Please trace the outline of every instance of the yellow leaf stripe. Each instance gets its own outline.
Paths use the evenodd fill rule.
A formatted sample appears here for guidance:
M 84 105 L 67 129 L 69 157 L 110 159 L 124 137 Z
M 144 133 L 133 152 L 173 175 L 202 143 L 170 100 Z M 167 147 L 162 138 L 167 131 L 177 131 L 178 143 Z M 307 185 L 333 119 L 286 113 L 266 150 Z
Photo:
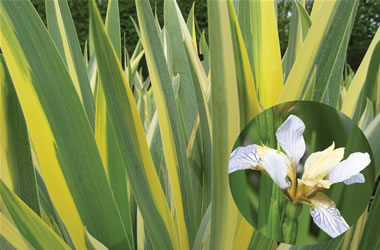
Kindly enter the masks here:
M 64 222 L 76 246 L 80 248 L 85 246 L 83 225 L 73 200 L 58 163 L 54 146 L 56 143 L 49 124 L 33 85 L 30 68 L 21 48 L 9 18 L 3 7 L 0 5 L 0 23 L 8 25 L 0 25 L 0 45 L 5 56 L 6 60 L 17 94 L 19 98 L 33 143 L 38 156 L 39 156 L 40 165 L 43 171 L 44 178 L 53 202 L 58 213 Z M 52 145 L 48 147 L 45 145 Z

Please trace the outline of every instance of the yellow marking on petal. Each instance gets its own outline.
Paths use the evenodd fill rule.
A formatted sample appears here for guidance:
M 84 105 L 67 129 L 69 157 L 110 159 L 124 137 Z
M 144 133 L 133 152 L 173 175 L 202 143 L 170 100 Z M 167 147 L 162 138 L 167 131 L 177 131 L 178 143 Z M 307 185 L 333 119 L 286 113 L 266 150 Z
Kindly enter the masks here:
M 321 180 L 327 175 L 330 170 L 338 164 L 343 159 L 344 153 L 344 148 L 334 149 L 335 143 L 333 142 L 331 146 L 323 151 L 317 152 L 310 155 L 306 161 L 303 175 L 302 180 L 311 179 L 317 180 Z
M 310 202 L 311 204 L 313 209 L 317 209 L 321 207 L 328 207 L 332 206 L 335 207 L 335 204 L 333 200 L 332 200 L 326 195 L 322 193 L 317 193 L 311 200 L 310 198 Z

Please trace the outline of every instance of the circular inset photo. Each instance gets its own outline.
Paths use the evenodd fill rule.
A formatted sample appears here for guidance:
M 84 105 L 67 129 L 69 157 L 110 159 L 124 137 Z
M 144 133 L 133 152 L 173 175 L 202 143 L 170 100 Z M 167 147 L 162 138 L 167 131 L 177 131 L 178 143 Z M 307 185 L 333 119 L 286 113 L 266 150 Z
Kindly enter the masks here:
M 368 206 L 374 183 L 374 159 L 369 145 L 363 133 L 347 116 L 331 107 L 320 103 L 305 101 L 300 101 L 278 105 L 261 113 L 249 123 L 239 136 L 230 157 L 229 168 L 229 178 L 231 191 L 236 205 L 245 218 L 257 231 L 274 240 L 290 244 L 305 245 L 318 243 L 341 236 L 353 225 Z

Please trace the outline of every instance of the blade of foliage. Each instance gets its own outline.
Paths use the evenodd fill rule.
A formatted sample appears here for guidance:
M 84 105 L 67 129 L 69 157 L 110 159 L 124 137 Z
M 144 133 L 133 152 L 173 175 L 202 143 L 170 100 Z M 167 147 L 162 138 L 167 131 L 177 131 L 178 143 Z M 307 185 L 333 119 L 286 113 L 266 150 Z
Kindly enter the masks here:
M 14 84 L 37 155 L 50 195 L 58 212 L 68 229 L 77 247 L 84 247 L 84 235 L 83 224 L 98 239 L 109 247 L 122 248 L 128 244 L 123 225 L 101 161 L 90 124 L 70 77 L 60 56 L 41 20 L 33 9 L 33 5 L 29 1 L 15 2 L 5 1 L 0 4 L 0 20 L 2 24 L 0 28 L 0 44 Z
M 366 222 L 360 242 L 359 247 L 360 250 L 371 249 L 378 249 L 380 246 L 380 239 L 378 236 L 380 228 L 380 224 L 378 222 L 380 219 L 380 185 L 378 185 L 374 198 L 372 202 Z M 380 127 L 378 121 L 378 127 Z M 378 117 L 380 117 L 379 114 Z M 377 120 L 380 121 L 380 119 Z
M 294 0 L 292 6 L 289 35 L 288 43 L 288 47 L 283 58 L 283 67 L 284 81 L 286 81 L 289 74 L 295 61 L 297 55 L 302 47 L 307 34 L 311 25 L 311 20 L 304 6 L 298 0 Z
M 53 229 L 73 250 L 75 246 L 69 233 L 66 227 L 57 212 L 52 202 L 45 184 L 39 172 L 36 172 L 36 176 L 38 187 L 38 194 L 40 203 L 41 211 L 41 217 L 46 223 L 50 225 Z M 34 163 L 35 167 L 39 163 Z
M 176 211 L 177 219 L 177 225 L 182 249 L 189 249 L 189 240 L 193 239 L 196 230 L 193 205 L 193 192 L 191 182 L 190 169 L 188 166 L 184 137 L 180 118 L 171 84 L 171 79 L 166 63 L 163 49 L 160 45 L 158 33 L 154 26 L 154 20 L 148 0 L 136 1 L 136 4 L 140 27 L 141 36 L 148 68 L 150 74 L 155 101 L 157 109 L 160 129 L 166 164 L 172 188 Z M 192 88 L 191 92 L 187 92 L 184 98 L 189 100 L 194 98 L 194 90 Z M 197 109 L 187 105 L 181 104 L 182 108 L 192 112 Z M 181 99 L 181 86 L 185 87 L 180 82 L 179 91 L 179 99 Z M 181 113 L 187 119 L 190 114 Z M 180 80 L 184 77 L 190 77 L 183 73 Z M 184 50 L 181 37 L 180 44 Z M 191 124 L 192 126 L 195 118 L 192 114 L 193 118 Z M 174 8 L 175 6 L 168 5 L 168 8 Z M 167 4 L 173 4 L 171 0 Z M 196 105 L 195 101 L 192 105 Z
M 358 123 L 358 126 L 364 131 L 365 129 L 370 123 L 373 120 L 374 116 L 373 106 L 370 100 L 367 98 L 366 106 L 364 111 Z
M 0 212 L 0 223 L 2 227 L 1 226 L 0 239 L 0 248 L 3 249 L 23 249 L 28 250 L 33 248 L 28 241 L 24 238 L 13 224 L 8 220 L 4 214 Z
M 100 242 L 95 238 L 86 230 L 85 233 L 85 239 L 87 250 L 106 250 L 109 248 L 107 248 Z
M 380 172 L 380 121 L 380 114 L 377 114 L 375 118 L 372 121 L 366 128 L 364 131 L 365 134 L 371 147 L 373 154 L 375 158 L 376 168 L 376 172 L 375 177 L 379 176 Z
M 369 65 L 375 49 L 380 40 L 380 29 L 379 27 L 359 67 L 354 77 L 351 82 L 344 100 L 342 108 L 342 112 L 352 118 L 354 116 L 359 98 L 362 90 L 364 86 L 368 74 L 375 74 L 369 71 Z
M 108 112 L 102 84 L 100 83 L 101 79 L 98 78 L 98 82 L 96 86 L 95 95 L 96 108 L 95 121 L 95 138 L 99 149 L 112 191 L 114 195 L 128 238 L 131 247 L 134 247 L 134 239 L 129 205 L 126 166 L 123 161 L 121 153 L 112 124 L 109 112 Z M 118 56 L 119 62 L 121 59 L 121 42 L 120 25 L 118 1 L 108 1 L 107 16 L 106 14 L 105 28 L 110 38 L 113 47 Z
M 228 1 L 208 1 L 209 33 L 210 48 L 211 94 L 212 126 L 212 143 L 213 147 L 212 170 L 212 196 L 210 249 L 231 249 L 232 247 L 238 211 L 232 199 L 229 187 L 228 178 L 228 166 L 229 158 L 234 142 L 240 131 L 240 125 L 238 93 L 236 74 L 230 23 L 228 17 Z
M 205 35 L 205 32 L 203 32 L 200 38 L 199 45 L 199 52 L 203 57 L 202 65 L 203 65 L 204 70 L 207 76 L 209 73 L 209 50 Z
M 178 239 L 165 197 L 153 164 L 152 160 L 145 137 L 141 121 L 130 89 L 109 38 L 106 33 L 96 6 L 95 1 L 90 1 L 90 21 L 94 27 L 93 32 L 93 37 L 97 59 L 99 66 L 99 74 L 104 92 L 107 105 L 118 142 L 123 158 L 124 163 L 128 164 L 126 168 L 132 191 L 145 222 L 151 240 L 154 246 L 159 249 L 170 249 L 178 247 Z
M 194 47 L 196 52 L 198 53 L 198 49 L 196 37 L 195 22 L 194 10 L 195 2 L 193 2 L 192 7 L 188 15 L 187 23 L 187 27 L 189 31 L 192 38 L 193 44 Z
M 249 246 L 254 232 L 254 229 L 242 216 L 241 219 L 237 226 L 237 229 L 235 234 L 234 241 L 233 249 L 237 250 L 242 249 L 248 249 Z
M 207 208 L 211 201 L 211 176 L 212 156 L 211 133 L 211 119 L 205 94 L 205 89 L 202 87 L 209 86 L 207 78 L 203 70 L 203 68 L 198 58 L 195 50 L 190 40 L 185 38 L 184 42 L 186 50 L 186 54 L 192 76 L 192 80 L 196 96 L 199 115 L 201 135 L 202 147 L 202 160 L 203 176 L 204 200 L 203 202 Z
M 20 199 L 11 191 L 8 189 L 2 180 L 0 180 L 0 191 L 1 197 L 14 223 L 18 230 L 23 236 L 34 248 L 39 249 L 70 249 L 66 243 L 50 228 L 39 218 L 37 214 L 32 210 Z
M 297 57 L 287 79 L 285 86 L 278 101 L 283 102 L 295 100 L 301 98 L 304 94 L 315 67 L 316 69 L 314 84 L 311 99 L 314 101 L 322 101 L 336 107 L 338 98 L 343 71 L 347 46 L 354 16 L 355 16 L 358 1 L 351 1 L 347 2 L 339 1 L 323 1 L 315 19 L 312 18 L 313 23 L 304 42 L 304 44 Z
M 364 111 L 366 98 L 367 98 L 372 102 L 376 104 L 377 100 L 376 100 L 380 86 L 379 81 L 380 83 L 380 40 L 375 47 L 368 66 L 368 70 L 366 78 L 359 95 L 352 118 L 356 122 L 358 122 L 363 111 Z M 376 106 L 371 108 L 376 109 Z
M 257 98 L 254 79 L 251 68 L 249 60 L 243 39 L 240 29 L 238 21 L 231 0 L 228 3 L 232 37 L 233 41 L 236 71 L 237 75 L 237 79 L 239 95 L 240 121 L 241 126 L 243 126 L 261 112 L 261 107 Z
M 180 74 L 179 99 L 179 111 L 185 128 L 185 144 L 187 144 L 197 113 L 197 103 L 193 87 L 191 81 L 191 74 L 189 68 L 188 61 L 183 59 L 186 58 L 185 49 L 182 42 L 186 36 L 191 37 L 181 13 L 175 0 L 166 0 L 164 3 L 164 13 L 165 27 L 168 37 L 168 48 L 170 52 L 169 67 L 171 67 L 172 75 Z
M 68 3 L 66 0 L 45 0 L 46 12 L 48 27 L 49 32 L 67 68 L 76 90 L 81 99 L 92 128 L 94 129 L 95 115 L 95 105 L 86 71 L 86 67 L 82 55 L 82 53 L 72 17 L 70 11 Z
M 197 232 L 195 240 L 193 246 L 192 250 L 205 249 L 209 249 L 205 244 L 206 240 L 204 239 L 209 239 L 210 231 L 211 208 L 211 205 L 209 205 L 202 218 L 202 220 L 198 228 L 198 232 Z
M 238 18 L 250 62 L 252 69 L 255 83 L 260 102 L 264 108 L 267 108 L 274 105 L 277 101 L 283 87 L 283 80 L 280 49 L 275 10 L 275 5 L 273 1 L 260 0 L 256 1 L 245 0 L 243 1 L 239 1 L 238 12 Z
M 1 134 L 0 146 L 3 151 L 2 161 L 2 179 L 5 168 L 10 172 L 10 180 L 6 183 L 11 190 L 21 198 L 36 214 L 40 214 L 39 200 L 37 190 L 37 186 L 34 166 L 33 165 L 30 147 L 29 138 L 25 121 L 16 93 L 3 56 L 0 53 L 0 121 L 1 127 L 0 136 Z
M 259 249 L 268 250 L 276 249 L 277 244 L 275 243 L 277 242 L 270 239 L 255 231 L 251 240 L 251 242 L 248 249 L 251 250 Z

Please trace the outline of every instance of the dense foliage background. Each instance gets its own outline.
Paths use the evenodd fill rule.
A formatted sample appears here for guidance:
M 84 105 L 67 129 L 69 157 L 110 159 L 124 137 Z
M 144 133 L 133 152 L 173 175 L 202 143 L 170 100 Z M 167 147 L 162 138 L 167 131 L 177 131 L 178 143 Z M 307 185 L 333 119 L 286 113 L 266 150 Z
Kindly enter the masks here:
M 374 0 L 360 0 L 360 1 L 348 49 L 348 64 L 356 71 L 380 23 L 380 1 Z M 135 5 L 134 0 L 119 0 L 121 32 L 125 34 L 126 40 L 126 46 L 129 53 L 132 53 L 138 40 L 138 36 L 131 18 L 137 20 Z M 83 48 L 88 35 L 88 0 L 68 0 L 71 11 L 82 47 Z M 191 9 L 194 1 L 194 8 L 197 24 L 197 36 L 204 30 L 207 34 L 207 0 L 177 0 L 179 6 L 185 18 Z M 287 46 L 292 0 L 278 0 L 278 15 L 279 24 L 280 46 L 283 54 Z M 150 0 L 151 4 L 155 7 L 159 21 L 163 25 L 163 6 L 164 0 Z M 32 2 L 42 18 L 46 23 L 45 6 L 45 0 L 32 0 Z M 99 0 L 98 6 L 104 18 L 106 14 L 107 4 L 108 0 Z M 310 12 L 314 0 L 306 0 L 306 9 Z

